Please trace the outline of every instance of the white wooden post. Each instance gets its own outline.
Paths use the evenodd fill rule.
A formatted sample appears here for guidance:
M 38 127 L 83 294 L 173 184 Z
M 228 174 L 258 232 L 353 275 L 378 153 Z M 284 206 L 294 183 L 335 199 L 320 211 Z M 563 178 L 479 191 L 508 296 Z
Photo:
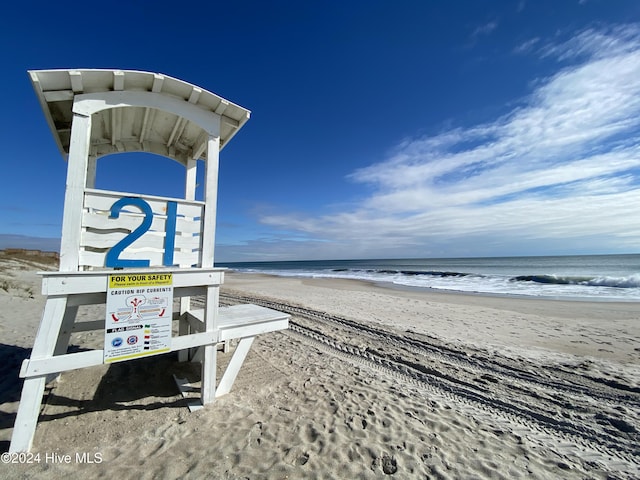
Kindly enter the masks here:
M 46 379 L 46 374 L 25 379 L 10 445 L 10 452 L 28 451 L 31 447 L 43 396 Z M 53 355 L 57 340 L 67 304 L 67 295 L 48 297 L 43 313 L 42 319 L 36 336 L 31 354 L 31 359 L 45 358 Z
M 197 160 L 198 159 L 190 158 L 187 163 L 186 167 L 185 186 L 185 199 L 190 200 L 194 200 L 196 196 L 197 180 L 197 169 L 198 165 Z
M 217 341 L 216 343 L 204 346 L 202 365 L 201 390 L 201 399 L 203 406 L 214 401 L 216 388 L 216 367 Z M 218 309 L 219 295 L 219 286 L 209 286 L 207 290 L 205 309 L 205 331 L 209 333 L 217 332 Z
M 216 222 L 217 195 L 219 160 L 219 136 L 215 135 L 209 135 L 207 151 L 205 187 L 205 215 L 203 229 L 204 233 L 203 238 L 202 253 L 203 263 L 202 267 L 212 267 L 214 263 L 214 257 Z
M 185 199 L 190 200 L 195 200 L 197 184 L 197 159 L 191 158 L 188 162 L 186 167 L 185 188 Z M 188 322 L 183 316 L 190 308 L 190 297 L 180 297 L 180 314 L 181 318 L 178 325 L 179 335 L 186 335 L 190 333 L 190 327 Z M 181 350 L 178 354 L 178 359 L 181 363 L 189 360 L 189 350 Z M 181 267 L 187 267 L 187 265 L 181 265 Z
M 91 126 L 91 117 L 74 113 L 70 141 L 64 209 L 60 258 L 60 271 L 77 271 L 80 245 L 82 205 L 87 176 Z M 33 359 L 53 356 L 56 350 L 66 350 L 69 337 L 66 332 L 59 338 L 63 321 L 72 322 L 78 307 L 67 313 L 67 296 L 47 297 L 43 315 L 31 355 Z M 43 375 L 25 379 L 10 448 L 13 451 L 29 451 L 36 426 L 47 376 Z
M 86 185 L 87 188 L 95 188 L 96 175 L 97 169 L 97 159 L 95 155 L 89 155 L 88 160 L 87 172 Z
M 82 208 L 88 168 L 88 160 L 90 147 L 91 117 L 74 113 L 72 126 L 68 160 L 67 177 L 62 228 L 62 237 L 60 257 L 60 271 L 77 271 L 79 262 Z
M 205 211 L 203 227 L 203 234 L 202 257 L 203 267 L 213 267 L 214 259 L 215 226 L 216 220 L 218 174 L 219 162 L 219 136 L 210 134 L 208 139 L 205 180 Z M 216 384 L 216 363 L 217 345 L 205 345 L 203 354 L 202 369 L 202 387 L 201 396 L 203 405 L 214 401 Z M 219 297 L 219 288 L 208 287 L 205 309 L 205 329 L 208 333 L 217 331 L 217 320 Z

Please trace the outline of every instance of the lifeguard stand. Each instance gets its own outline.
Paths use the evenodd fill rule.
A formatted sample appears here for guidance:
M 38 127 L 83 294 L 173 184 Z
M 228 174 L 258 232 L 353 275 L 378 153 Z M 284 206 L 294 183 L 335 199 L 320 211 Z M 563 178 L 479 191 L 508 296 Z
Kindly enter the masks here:
M 43 272 L 42 292 L 46 297 L 46 304 L 30 358 L 24 361 L 19 375 L 25 379 L 10 446 L 10 452 L 27 451 L 31 448 L 46 382 L 63 371 L 177 350 L 180 360 L 197 359 L 202 363 L 201 402 L 204 406 L 229 391 L 256 335 L 288 328 L 288 315 L 251 304 L 218 309 L 219 288 L 224 278 L 224 269 L 214 267 L 214 252 L 219 152 L 248 120 L 249 111 L 197 86 L 160 74 L 139 71 L 82 69 L 29 71 L 35 90 L 60 151 L 68 160 L 59 272 Z M 171 299 L 154 298 L 155 302 L 172 312 L 173 297 L 180 297 L 180 310 L 168 320 L 179 319 L 178 336 L 167 333 L 156 348 L 136 351 L 136 345 L 129 345 L 128 355 L 117 355 L 121 337 L 105 343 L 105 349 L 67 353 L 71 332 L 104 329 L 111 322 L 108 296 L 127 292 L 123 285 L 170 292 Z M 101 156 L 124 152 L 148 152 L 173 159 L 185 167 L 185 195 L 179 199 L 95 189 L 96 163 Z M 240 340 L 230 362 L 216 389 L 216 344 L 235 338 Z M 92 304 L 107 304 L 107 317 L 93 321 L 75 322 L 78 306 Z M 205 161 L 204 201 L 196 201 L 196 174 L 199 160 Z M 105 339 L 110 332 L 145 327 L 145 339 L 154 335 L 153 325 L 132 325 L 126 321 L 117 328 L 105 330 Z M 191 309 L 190 296 L 205 295 L 205 309 Z M 149 308 L 150 315 L 166 315 L 164 308 Z M 127 340 L 137 344 L 139 335 L 129 335 Z M 113 322 L 124 319 L 112 312 Z M 166 288 L 147 288 L 164 284 Z

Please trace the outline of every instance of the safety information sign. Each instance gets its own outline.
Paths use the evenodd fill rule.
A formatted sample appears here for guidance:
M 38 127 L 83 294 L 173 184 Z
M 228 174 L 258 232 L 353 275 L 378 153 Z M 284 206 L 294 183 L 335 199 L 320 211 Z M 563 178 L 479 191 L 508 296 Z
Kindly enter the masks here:
M 112 363 L 170 351 L 172 330 L 173 278 L 172 273 L 141 273 L 129 274 L 123 273 L 109 276 L 106 304 L 104 363 Z

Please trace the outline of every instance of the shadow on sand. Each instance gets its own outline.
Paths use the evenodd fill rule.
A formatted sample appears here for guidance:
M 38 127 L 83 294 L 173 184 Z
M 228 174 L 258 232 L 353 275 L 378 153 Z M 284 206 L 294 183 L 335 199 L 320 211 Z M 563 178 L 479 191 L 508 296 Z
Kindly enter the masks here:
M 37 423 L 49 422 L 56 419 L 80 416 L 90 412 L 110 410 L 153 410 L 161 408 L 185 408 L 188 402 L 180 396 L 172 375 L 179 366 L 175 352 L 151 357 L 111 364 L 103 375 L 94 395 L 89 399 L 72 398 L 56 393 L 63 389 L 51 388 L 55 383 L 46 386 L 43 402 L 55 412 L 62 406 L 64 411 L 59 413 L 41 413 Z M 22 361 L 29 357 L 30 349 L 0 344 L 0 404 L 19 401 L 23 382 L 18 376 Z M 10 413 L 0 410 L 0 429 L 12 428 L 15 421 L 15 412 Z M 6 452 L 9 448 L 9 441 L 0 441 L 0 452 Z M 71 345 L 69 352 L 83 350 Z M 140 400 L 154 398 L 154 401 L 141 402 Z

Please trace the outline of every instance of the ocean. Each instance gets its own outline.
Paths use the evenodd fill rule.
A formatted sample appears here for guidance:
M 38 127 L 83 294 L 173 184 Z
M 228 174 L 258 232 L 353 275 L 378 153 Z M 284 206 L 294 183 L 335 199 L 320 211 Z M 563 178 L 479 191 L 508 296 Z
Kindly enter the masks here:
M 473 293 L 477 294 L 579 300 L 612 301 L 640 301 L 640 254 L 616 255 L 546 256 L 478 258 L 392 259 L 254 262 L 237 262 L 216 264 L 242 273 L 260 273 L 291 277 L 356 279 L 369 281 L 384 285 L 430 290 Z

